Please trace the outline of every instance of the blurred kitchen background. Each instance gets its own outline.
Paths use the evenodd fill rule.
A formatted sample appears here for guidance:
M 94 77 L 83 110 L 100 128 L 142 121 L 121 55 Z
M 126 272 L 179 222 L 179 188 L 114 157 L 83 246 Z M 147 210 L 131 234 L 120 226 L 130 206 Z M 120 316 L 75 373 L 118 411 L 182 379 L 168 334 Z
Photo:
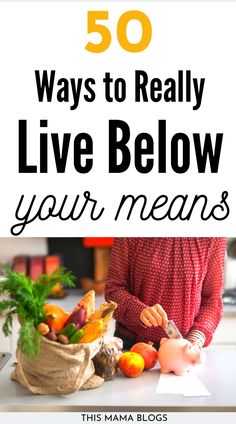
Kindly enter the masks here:
M 44 273 L 50 274 L 53 270 L 59 266 L 63 266 L 70 270 L 76 278 L 76 288 L 85 292 L 93 288 L 97 294 L 103 294 L 109 261 L 110 252 L 113 242 L 113 238 L 0 238 L 0 274 L 5 264 L 9 264 L 16 272 L 23 272 L 31 277 L 32 280 L 36 280 L 38 275 Z M 63 290 L 57 287 L 54 294 L 59 297 L 63 297 Z
M 57 267 L 61 265 L 70 270 L 76 276 L 76 288 L 64 290 L 60 283 L 55 288 L 53 296 L 57 298 L 57 302 L 63 302 L 63 306 L 70 309 L 85 292 L 91 289 L 95 289 L 98 304 L 102 303 L 104 299 L 103 295 L 109 262 L 110 254 L 114 238 L 0 238 L 0 276 L 1 278 L 2 268 L 7 263 L 19 272 L 24 272 L 29 275 L 34 281 L 39 273 L 50 273 Z M 213 341 L 210 348 L 218 348 L 223 349 L 227 348 L 236 349 L 236 242 L 236 238 L 228 238 L 225 257 L 224 292 L 223 296 L 224 302 L 224 312 L 223 317 L 215 333 Z M 10 342 L 10 346 L 6 345 L 7 342 L 1 332 L 1 319 L 0 321 L 0 342 L 1 352 L 4 349 L 10 351 L 15 348 L 16 341 L 13 337 Z M 112 325 L 111 332 L 115 329 Z

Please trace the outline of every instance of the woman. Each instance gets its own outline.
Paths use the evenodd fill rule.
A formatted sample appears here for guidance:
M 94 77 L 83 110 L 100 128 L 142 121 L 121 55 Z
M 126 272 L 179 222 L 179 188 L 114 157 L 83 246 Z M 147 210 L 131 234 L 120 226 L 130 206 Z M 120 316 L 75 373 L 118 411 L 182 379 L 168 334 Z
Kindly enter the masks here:
M 215 330 L 221 318 L 223 309 L 222 293 L 223 289 L 223 278 L 226 238 L 166 238 L 116 238 L 112 249 L 105 294 L 106 301 L 111 300 L 119 303 L 114 315 L 116 322 L 116 328 L 115 335 L 123 339 L 125 349 L 129 349 L 135 343 L 139 341 L 152 341 L 158 349 L 161 338 L 166 336 L 163 327 L 167 325 L 168 319 L 173 320 L 184 337 L 200 346 L 207 346 L 211 341 Z

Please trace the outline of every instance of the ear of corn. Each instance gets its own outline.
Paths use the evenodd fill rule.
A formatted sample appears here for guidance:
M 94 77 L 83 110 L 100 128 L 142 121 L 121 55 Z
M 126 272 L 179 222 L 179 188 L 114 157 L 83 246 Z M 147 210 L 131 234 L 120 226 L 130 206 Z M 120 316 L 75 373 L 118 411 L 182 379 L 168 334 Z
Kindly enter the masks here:
M 112 317 L 113 315 L 114 310 L 116 309 L 117 305 L 115 302 L 109 301 L 111 302 L 105 303 L 100 305 L 99 309 L 94 312 L 90 317 L 89 320 L 90 322 L 94 321 L 98 319 L 103 319 L 103 321 L 107 323 Z
M 84 334 L 82 338 L 79 341 L 79 343 L 89 343 L 103 336 L 107 329 L 107 324 L 102 320 L 104 319 L 97 319 L 97 320 L 90 322 L 83 327 Z

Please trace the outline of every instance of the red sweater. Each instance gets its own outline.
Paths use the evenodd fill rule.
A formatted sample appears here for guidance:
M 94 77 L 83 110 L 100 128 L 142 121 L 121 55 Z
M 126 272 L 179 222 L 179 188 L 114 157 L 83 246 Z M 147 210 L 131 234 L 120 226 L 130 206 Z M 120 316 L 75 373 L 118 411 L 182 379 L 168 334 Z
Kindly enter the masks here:
M 193 329 L 201 330 L 206 337 L 205 346 L 209 344 L 222 315 L 223 307 L 222 297 L 224 261 L 226 239 L 222 238 L 117 238 L 112 249 L 105 295 L 106 300 L 113 300 L 119 304 L 113 317 L 125 326 L 139 341 L 158 341 L 166 335 L 161 327 L 145 328 L 139 318 L 141 311 L 146 307 L 159 303 L 165 310 L 169 319 L 173 320 L 184 337 Z

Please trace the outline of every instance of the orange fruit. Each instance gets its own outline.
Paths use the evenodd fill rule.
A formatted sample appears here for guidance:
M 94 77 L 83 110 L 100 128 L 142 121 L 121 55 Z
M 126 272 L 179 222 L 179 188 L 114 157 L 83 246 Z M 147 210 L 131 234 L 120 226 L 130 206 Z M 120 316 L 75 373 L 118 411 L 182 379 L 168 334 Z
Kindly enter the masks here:
M 54 329 L 57 333 L 63 329 L 68 318 L 68 314 L 62 309 L 58 306 L 53 304 L 47 304 L 43 306 L 43 310 L 48 317 L 49 318 L 45 320 L 45 322 L 49 327 Z
M 118 365 L 121 371 L 125 376 L 130 377 L 136 377 L 140 375 L 144 368 L 145 364 L 143 357 L 139 354 L 134 352 L 125 352 L 120 356 Z

